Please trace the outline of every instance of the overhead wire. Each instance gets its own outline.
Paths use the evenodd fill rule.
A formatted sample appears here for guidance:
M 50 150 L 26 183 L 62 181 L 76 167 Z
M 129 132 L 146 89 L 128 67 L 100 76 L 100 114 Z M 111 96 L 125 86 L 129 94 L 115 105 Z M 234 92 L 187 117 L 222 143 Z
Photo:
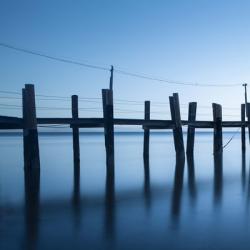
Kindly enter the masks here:
M 204 87 L 235 87 L 243 85 L 241 83 L 225 84 L 210 83 L 208 84 L 196 82 L 188 82 L 172 80 L 166 79 L 167 78 L 156 77 L 141 73 L 137 73 L 129 71 L 124 70 L 118 67 L 115 67 L 114 72 L 120 74 L 143 79 L 160 82 L 160 83 L 164 83 L 171 84 L 187 86 Z M 6 43 L 0 42 L 0 46 L 6 48 L 17 51 L 37 56 L 45 58 L 52 60 L 70 64 L 72 64 L 85 67 L 99 70 L 110 71 L 110 68 L 92 64 L 80 62 L 75 60 L 66 59 L 61 57 L 52 56 L 44 53 L 38 52 L 28 49 L 15 46 Z
M 30 50 L 14 46 L 4 43 L 0 42 L 0 46 L 10 49 L 25 53 L 35 55 L 41 57 L 47 58 L 48 59 L 65 63 L 74 64 L 74 65 L 83 66 L 89 68 L 101 70 L 109 71 L 109 68 L 104 67 L 91 64 L 81 62 L 67 59 L 62 58 L 49 55 L 43 53 L 37 52 Z
M 38 97 L 37 100 L 48 101 L 66 101 L 70 102 L 71 101 L 70 97 L 62 96 L 45 95 L 37 94 L 36 96 Z M 144 101 L 139 101 L 123 99 L 114 99 L 114 103 L 117 105 L 144 105 Z M 80 97 L 78 98 L 79 102 L 97 103 L 102 104 L 101 102 L 101 98 L 85 97 Z M 151 104 L 153 106 L 167 106 L 170 104 L 167 102 L 156 102 L 152 101 Z M 0 96 L 0 99 L 15 99 L 20 100 L 23 98 L 19 97 L 16 97 Z M 231 107 L 223 107 L 224 110 L 238 110 L 241 108 Z M 211 106 L 202 105 L 198 105 L 198 108 L 205 109 L 211 109 Z M 0 93 L 9 93 L 21 95 L 20 93 L 11 91 L 0 91 Z M 180 106 L 185 106 L 185 108 L 188 104 L 181 103 Z M 45 98 L 40 98 L 40 97 L 44 97 Z

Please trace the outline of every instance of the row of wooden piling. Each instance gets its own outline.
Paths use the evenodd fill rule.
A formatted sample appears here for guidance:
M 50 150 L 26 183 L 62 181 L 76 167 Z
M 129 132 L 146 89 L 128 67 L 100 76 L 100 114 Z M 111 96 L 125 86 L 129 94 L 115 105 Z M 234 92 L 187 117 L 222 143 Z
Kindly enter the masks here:
M 25 169 L 40 168 L 38 133 L 37 126 L 39 122 L 43 124 L 52 124 L 52 121 L 57 121 L 67 123 L 71 125 L 73 136 L 73 148 L 74 166 L 80 166 L 80 152 L 79 127 L 103 127 L 105 140 L 106 158 L 107 173 L 112 176 L 114 172 L 115 159 L 114 155 L 114 125 L 119 124 L 130 125 L 134 124 L 141 125 L 144 130 L 143 155 L 144 159 L 149 158 L 150 132 L 151 129 L 172 129 L 173 133 L 174 145 L 176 154 L 184 154 L 185 149 L 182 130 L 183 124 L 188 125 L 187 134 L 186 154 L 192 155 L 194 151 L 195 133 L 195 129 L 198 127 L 204 128 L 213 127 L 214 132 L 213 139 L 213 151 L 215 155 L 223 152 L 223 139 L 222 126 L 232 126 L 236 125 L 241 127 L 241 135 L 242 149 L 244 152 L 246 148 L 245 131 L 246 125 L 250 131 L 250 122 L 245 120 L 245 116 L 246 110 L 250 110 L 250 104 L 241 104 L 241 122 L 230 122 L 225 125 L 222 120 L 222 106 L 215 103 L 212 104 L 213 116 L 213 121 L 196 121 L 197 102 L 190 102 L 188 110 L 188 121 L 183 121 L 181 117 L 179 97 L 175 92 L 169 99 L 171 117 L 171 121 L 157 120 L 151 120 L 150 115 L 150 101 L 145 101 L 144 112 L 144 119 L 114 119 L 113 89 L 102 89 L 103 118 L 83 118 L 79 118 L 78 107 L 78 96 L 74 94 L 71 98 L 71 102 L 72 118 L 37 118 L 36 114 L 35 93 L 34 85 L 30 84 L 26 84 L 22 90 L 23 112 L 23 116 L 21 125 L 9 123 L 13 120 L 9 117 L 3 117 L 9 122 L 2 124 L 3 128 L 10 126 L 12 129 L 19 126 L 23 128 L 24 162 Z M 85 123 L 80 123 L 85 119 Z

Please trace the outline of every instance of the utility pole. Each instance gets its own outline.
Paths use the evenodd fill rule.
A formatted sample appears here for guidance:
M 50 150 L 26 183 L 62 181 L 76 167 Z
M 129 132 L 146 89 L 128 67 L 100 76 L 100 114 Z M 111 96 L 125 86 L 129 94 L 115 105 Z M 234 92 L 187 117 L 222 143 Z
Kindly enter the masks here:
M 245 93 L 245 102 L 246 116 L 248 119 L 248 114 L 247 101 L 247 83 L 244 83 L 242 86 L 244 87 Z
M 110 78 L 110 82 L 109 89 L 112 90 L 113 90 L 113 74 L 114 68 L 112 64 L 111 66 L 110 73 L 111 71 Z

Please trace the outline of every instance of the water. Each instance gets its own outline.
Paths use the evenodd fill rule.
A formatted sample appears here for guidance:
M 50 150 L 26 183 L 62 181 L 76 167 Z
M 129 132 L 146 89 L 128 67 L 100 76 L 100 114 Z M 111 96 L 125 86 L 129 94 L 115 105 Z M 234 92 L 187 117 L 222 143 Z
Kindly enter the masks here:
M 198 133 L 196 137 L 194 160 L 176 162 L 172 134 L 155 133 L 151 135 L 149 164 L 143 162 L 142 152 L 143 146 L 143 133 L 120 133 L 115 136 L 115 181 L 106 180 L 104 141 L 103 134 L 81 134 L 81 170 L 79 178 L 74 172 L 72 157 L 72 135 L 40 135 L 40 144 L 41 169 L 39 186 L 39 176 L 33 176 L 34 184 L 23 170 L 22 145 L 22 136 L 0 136 L 0 248 L 4 250 L 13 249 L 198 249 L 250 249 L 249 233 L 250 229 L 250 204 L 249 165 L 248 146 L 246 156 L 242 157 L 239 133 L 224 151 L 223 159 L 212 157 L 212 133 Z M 224 143 L 231 137 L 233 133 L 224 133 Z

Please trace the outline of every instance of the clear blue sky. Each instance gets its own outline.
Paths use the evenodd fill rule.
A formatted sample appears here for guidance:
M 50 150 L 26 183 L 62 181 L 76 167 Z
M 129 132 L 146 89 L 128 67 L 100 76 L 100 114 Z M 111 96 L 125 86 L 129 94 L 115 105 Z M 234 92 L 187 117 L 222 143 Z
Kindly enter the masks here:
M 59 0 L 24 1 L 1 0 L 0 5 L 0 42 L 64 58 L 106 66 L 112 65 L 134 72 L 139 72 L 174 80 L 190 82 L 225 84 L 250 82 L 250 1 L 211 0 L 139 1 L 128 0 L 124 1 L 67 1 Z M 0 47 L 0 90 L 20 91 L 24 83 L 35 83 L 37 94 L 43 94 L 69 96 L 74 93 L 84 97 L 101 97 L 101 89 L 108 87 L 109 74 L 107 72 L 51 61 L 47 59 L 25 54 Z M 174 92 L 179 92 L 181 103 L 185 104 L 190 101 L 197 101 L 198 105 L 206 105 L 211 106 L 211 102 L 217 102 L 230 107 L 238 107 L 243 100 L 243 88 L 218 88 L 196 87 L 172 85 L 115 74 L 114 83 L 114 96 L 119 99 L 140 100 L 150 99 L 160 102 L 168 102 L 168 96 Z M 39 106 L 69 106 L 69 103 L 38 101 Z M 154 107 L 153 110 L 169 113 L 169 106 L 163 107 Z M 118 108 L 142 110 L 142 106 L 128 106 L 122 105 Z M 11 100 L 1 99 L 1 103 L 18 104 L 20 100 Z M 16 110 L 1 111 L 2 114 L 19 114 Z M 80 107 L 95 107 L 95 104 L 81 103 Z M 239 114 L 238 111 L 225 110 L 224 114 Z M 211 113 L 210 109 L 197 109 L 201 113 Z M 66 115 L 70 112 L 61 111 L 50 114 Z M 91 112 L 82 112 L 83 116 L 96 115 Z M 158 118 L 170 117 L 166 115 L 154 114 Z M 40 111 L 39 115 L 46 115 L 46 111 Z M 187 106 L 183 108 L 183 113 L 187 113 Z

